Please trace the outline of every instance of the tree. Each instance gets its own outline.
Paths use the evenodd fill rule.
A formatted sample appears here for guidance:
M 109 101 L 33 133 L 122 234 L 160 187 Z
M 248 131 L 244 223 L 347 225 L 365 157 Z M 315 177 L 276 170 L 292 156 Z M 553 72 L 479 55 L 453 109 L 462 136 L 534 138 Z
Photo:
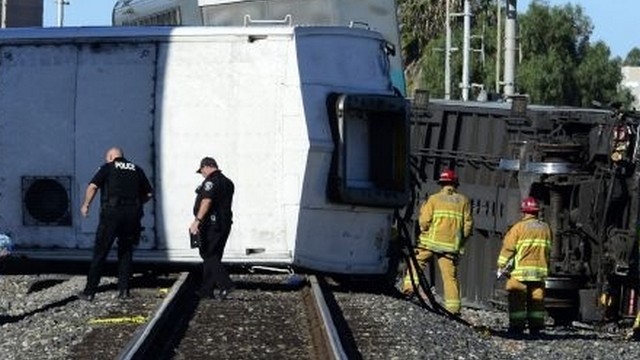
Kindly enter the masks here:
M 628 92 L 619 89 L 621 59 L 612 59 L 608 46 L 602 42 L 593 45 L 589 42 L 593 26 L 580 6 L 568 5 L 550 7 L 547 2 L 534 0 L 525 13 L 519 16 L 519 35 L 522 61 L 517 67 L 516 85 L 518 92 L 528 94 L 533 103 L 556 105 L 590 106 L 592 99 L 606 102 L 616 99 L 628 103 Z M 417 87 L 429 90 L 433 97 L 441 97 L 444 93 L 444 59 L 442 51 L 437 51 L 444 48 L 444 0 L 399 0 L 403 48 L 409 92 Z M 472 54 L 471 82 L 484 85 L 485 89 L 491 89 L 495 81 L 496 37 L 496 0 L 476 0 L 472 2 L 474 36 L 483 33 L 486 60 L 483 64 L 476 52 Z M 452 54 L 452 89 L 456 89 L 460 79 L 462 55 L 458 52 Z M 462 30 L 460 24 L 462 19 L 452 20 L 453 47 L 462 48 Z M 626 63 L 640 64 L 640 50 L 634 49 L 627 57 Z M 452 7 L 451 12 L 461 12 L 462 0 L 451 0 Z M 455 90 L 453 98 L 461 92 Z M 478 44 L 471 46 L 477 48 Z
M 518 69 L 517 82 L 519 91 L 529 94 L 533 102 L 546 104 L 561 105 L 577 105 L 580 97 L 575 76 L 575 72 L 588 45 L 589 37 L 592 31 L 592 26 L 588 18 L 583 15 L 582 10 L 579 6 L 567 5 L 560 7 L 550 8 L 547 4 L 534 1 L 529 7 L 526 13 L 520 17 L 520 40 L 523 60 Z
M 444 34 L 444 30 L 446 14 L 446 2 L 439 0 L 398 0 L 398 11 L 400 23 L 402 49 L 408 90 L 418 87 L 424 86 L 423 81 L 423 75 L 428 70 L 419 64 L 424 64 L 425 59 L 430 59 L 435 46 L 434 47 L 433 39 Z M 457 9 L 461 9 L 462 0 L 450 0 L 452 12 Z M 435 96 L 434 88 L 430 87 L 425 87 Z
M 602 101 L 611 101 L 618 100 L 618 84 L 622 81 L 621 62 L 619 58 L 610 60 L 610 51 L 608 46 L 603 42 L 598 42 L 588 47 L 576 70 L 576 81 L 578 88 L 579 100 L 578 105 L 583 106 L 589 106 L 593 100 Z
M 445 0 L 399 0 L 399 15 L 401 23 L 401 37 L 405 70 L 409 92 L 416 88 L 428 89 L 433 97 L 442 97 L 444 93 L 444 61 L 446 4 Z M 474 28 L 476 36 L 484 29 L 485 34 L 495 34 L 495 12 L 488 9 L 495 9 L 496 5 L 495 0 L 477 0 L 472 3 L 475 24 Z M 488 75 L 478 56 L 472 56 L 471 82 L 484 84 L 486 79 L 490 79 L 493 75 Z M 462 56 L 460 51 L 452 53 L 451 74 L 452 83 L 451 88 L 456 90 L 461 77 Z M 452 36 L 452 46 L 462 50 L 462 18 L 451 18 Z M 485 54 L 495 54 L 495 36 L 485 36 Z M 463 0 L 450 0 L 450 13 L 461 13 L 463 9 Z M 489 55 L 487 63 L 492 74 L 495 68 L 491 60 L 494 55 Z M 472 44 L 474 48 L 479 48 L 480 44 Z
M 519 67 L 517 79 L 520 91 L 529 94 L 533 102 L 554 105 L 590 106 L 593 100 L 608 102 L 617 99 L 624 98 L 617 88 L 622 78 L 620 67 L 621 61 L 617 58 L 611 59 L 610 49 L 603 41 L 592 45 L 589 40 L 593 27 L 590 20 L 579 6 L 570 5 L 550 7 L 545 3 L 534 1 L 529 7 L 526 13 L 520 17 L 520 35 L 523 60 Z
M 422 52 L 433 38 L 444 33 L 444 29 L 446 14 L 446 2 L 442 0 L 398 0 L 398 10 L 401 30 L 402 46 L 404 53 L 405 65 L 410 66 L 422 56 Z M 462 0 L 450 0 L 452 11 L 459 11 L 462 7 Z
M 624 66 L 640 66 L 640 49 L 636 47 L 634 47 L 627 55 L 623 63 Z

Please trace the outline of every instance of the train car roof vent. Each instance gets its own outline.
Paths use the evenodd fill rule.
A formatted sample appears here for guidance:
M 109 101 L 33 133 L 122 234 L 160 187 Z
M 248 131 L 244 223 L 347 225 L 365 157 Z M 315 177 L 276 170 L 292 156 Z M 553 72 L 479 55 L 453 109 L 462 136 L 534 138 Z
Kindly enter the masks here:
M 70 194 L 71 184 L 71 177 L 67 176 L 22 176 L 22 200 L 23 222 L 23 226 L 71 226 L 71 198 Z

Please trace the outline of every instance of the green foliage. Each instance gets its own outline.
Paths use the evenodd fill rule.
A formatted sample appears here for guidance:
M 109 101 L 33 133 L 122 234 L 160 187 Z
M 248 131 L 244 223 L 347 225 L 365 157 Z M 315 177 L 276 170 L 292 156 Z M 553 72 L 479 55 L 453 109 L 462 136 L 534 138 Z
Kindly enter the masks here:
M 404 58 L 407 65 L 413 64 L 421 58 L 424 50 L 432 39 L 440 34 L 444 34 L 444 28 L 446 9 L 445 0 L 398 0 L 398 10 L 401 32 L 401 39 Z M 462 0 L 450 0 L 451 6 L 451 11 L 460 11 L 462 8 Z
M 618 100 L 627 105 L 631 98 L 628 91 L 617 89 L 621 78 L 620 68 L 622 63 L 617 57 L 612 59 L 608 46 L 603 43 L 590 44 L 590 37 L 594 26 L 579 5 L 549 6 L 547 2 L 534 0 L 525 13 L 519 13 L 520 62 L 516 70 L 516 92 L 529 94 L 532 103 L 555 105 L 589 106 L 595 100 L 603 102 Z M 416 88 L 428 89 L 433 97 L 444 97 L 444 31 L 445 1 L 425 0 L 399 0 L 403 47 L 409 91 Z M 471 83 L 482 84 L 486 90 L 494 91 L 496 78 L 497 28 L 496 0 L 474 0 L 473 4 L 472 35 L 484 37 L 485 62 L 477 52 L 471 52 Z M 452 98 L 459 98 L 462 55 L 459 51 L 452 53 L 451 60 Z M 452 46 L 462 50 L 462 18 L 451 21 L 452 31 Z M 640 65 L 640 49 L 635 48 L 627 57 L 625 64 Z M 462 11 L 463 0 L 451 0 L 453 13 Z M 472 42 L 472 49 L 480 49 L 481 41 L 475 38 Z
M 445 0 L 398 0 L 401 25 L 402 46 L 406 69 L 406 75 L 409 93 L 417 88 L 428 89 L 432 97 L 444 97 L 445 29 Z M 471 59 L 470 79 L 473 84 L 493 84 L 495 80 L 495 60 L 496 44 L 495 38 L 496 28 L 495 0 L 476 0 L 471 7 L 474 14 L 473 35 L 484 37 L 484 63 L 481 55 L 477 52 L 473 52 Z M 462 57 L 460 50 L 451 52 L 451 83 L 452 98 L 459 97 L 460 91 L 458 86 L 461 81 Z M 455 18 L 451 20 L 452 36 L 452 48 L 462 49 L 462 18 Z M 461 13 L 463 9 L 463 0 L 451 0 L 451 13 Z M 471 45 L 472 49 L 480 49 L 482 45 L 481 39 L 472 39 Z
M 624 66 L 640 66 L 640 49 L 636 47 L 634 47 L 627 55 L 623 63 Z
M 594 100 L 603 101 L 611 101 L 618 98 L 618 84 L 622 81 L 621 66 L 621 62 L 619 57 L 609 61 L 610 55 L 610 51 L 608 46 L 603 42 L 597 42 L 596 44 L 589 46 L 577 68 L 575 76 L 579 90 L 578 95 L 580 97 L 578 105 L 587 106 Z
M 516 82 L 521 93 L 525 93 L 529 95 L 532 103 L 546 104 L 551 105 L 560 105 L 572 103 L 571 94 L 568 90 L 576 87 L 572 74 L 572 65 L 563 61 L 562 56 L 551 50 L 546 56 L 539 56 L 533 57 L 523 62 L 519 68 Z

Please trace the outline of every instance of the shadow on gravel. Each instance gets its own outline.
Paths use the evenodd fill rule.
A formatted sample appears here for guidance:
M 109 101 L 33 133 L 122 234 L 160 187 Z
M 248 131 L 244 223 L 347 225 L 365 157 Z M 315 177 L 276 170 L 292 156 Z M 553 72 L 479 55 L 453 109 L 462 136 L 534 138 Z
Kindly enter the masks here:
M 498 331 L 494 330 L 490 330 L 491 335 L 499 337 L 506 339 L 517 340 L 537 340 L 541 341 L 558 340 L 596 340 L 600 338 L 595 334 L 581 334 L 577 333 L 571 334 L 572 333 L 556 334 L 542 333 L 538 335 L 534 335 L 524 334 L 518 335 L 512 334 L 504 330 Z
M 20 315 L 12 316 L 8 316 L 4 315 L 0 316 L 0 326 L 9 323 L 15 323 L 34 315 L 54 308 L 63 307 L 70 303 L 79 299 L 74 295 L 63 299 L 46 305 L 42 307 Z
M 173 286 L 175 279 L 166 277 L 159 276 L 158 274 L 152 273 L 142 274 L 133 276 L 129 281 L 129 285 L 131 289 L 140 288 L 151 288 L 160 287 L 169 288 Z M 116 288 L 116 284 L 113 284 L 113 287 Z
M 27 292 L 27 294 L 29 294 L 41 291 L 50 288 L 67 281 L 67 279 L 46 279 L 48 280 L 43 280 L 35 282 L 30 286 Z
M 307 286 L 305 282 L 270 283 L 266 283 L 247 281 L 241 281 L 234 281 L 235 289 L 254 290 L 270 291 L 283 292 L 289 292 L 298 291 L 301 287 Z

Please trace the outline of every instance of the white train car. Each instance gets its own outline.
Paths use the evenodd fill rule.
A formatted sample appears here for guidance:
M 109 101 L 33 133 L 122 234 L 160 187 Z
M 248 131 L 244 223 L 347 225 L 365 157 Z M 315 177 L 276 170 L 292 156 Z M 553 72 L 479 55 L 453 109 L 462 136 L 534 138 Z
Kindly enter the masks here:
M 112 24 L 118 26 L 171 25 L 202 26 L 241 26 L 261 24 L 310 25 L 326 25 L 367 27 L 382 34 L 392 47 L 388 47 L 390 62 L 390 76 L 394 85 L 401 93 L 405 94 L 405 82 L 400 47 L 400 40 L 396 4 L 396 0 L 218 0 L 118 0 L 113 7 Z
M 185 264 L 199 262 L 198 252 L 189 246 L 188 234 L 195 189 L 202 179 L 194 170 L 203 156 L 215 156 L 223 172 L 235 182 L 234 225 L 223 259 L 227 263 L 304 268 L 335 273 L 374 274 L 386 271 L 393 208 L 405 204 L 408 192 L 408 113 L 405 100 L 393 94 L 381 35 L 367 30 L 335 27 L 118 27 L 90 28 L 9 29 L 0 31 L 0 232 L 13 239 L 15 255 L 28 259 L 89 261 L 100 209 L 95 200 L 88 218 L 80 217 L 79 206 L 87 184 L 102 161 L 106 149 L 117 144 L 125 150 L 125 156 L 143 167 L 155 187 L 155 198 L 145 205 L 143 238 L 134 255 L 138 263 Z

